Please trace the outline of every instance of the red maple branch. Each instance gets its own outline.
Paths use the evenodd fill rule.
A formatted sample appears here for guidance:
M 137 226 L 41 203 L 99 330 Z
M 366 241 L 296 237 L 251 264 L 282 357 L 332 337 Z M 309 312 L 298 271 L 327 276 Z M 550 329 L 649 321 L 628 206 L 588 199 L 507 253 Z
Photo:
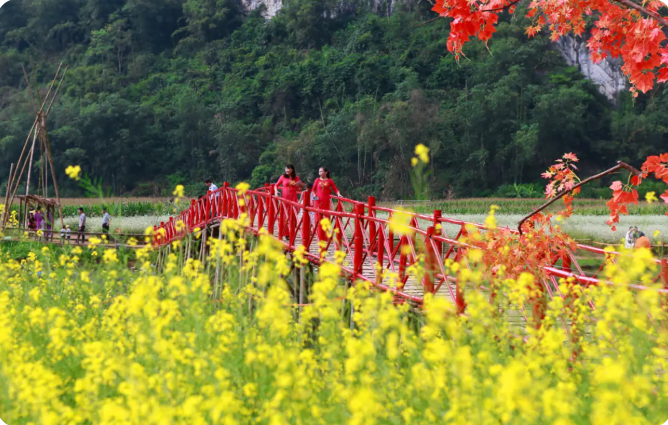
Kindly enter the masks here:
M 657 13 L 649 10 L 642 6 L 630 0 L 613 0 L 629 8 L 634 9 L 656 20 L 661 24 L 668 27 L 668 20 L 661 16 Z
M 640 171 L 625 162 L 618 161 L 617 165 L 607 170 L 586 179 L 569 189 L 563 191 L 520 220 L 518 224 L 518 229 L 521 236 L 523 232 L 522 226 L 529 218 L 542 211 L 553 203 L 560 199 L 567 194 L 572 192 L 576 189 L 592 181 L 597 180 L 605 176 L 613 173 L 621 169 L 625 169 L 636 175 L 641 175 Z

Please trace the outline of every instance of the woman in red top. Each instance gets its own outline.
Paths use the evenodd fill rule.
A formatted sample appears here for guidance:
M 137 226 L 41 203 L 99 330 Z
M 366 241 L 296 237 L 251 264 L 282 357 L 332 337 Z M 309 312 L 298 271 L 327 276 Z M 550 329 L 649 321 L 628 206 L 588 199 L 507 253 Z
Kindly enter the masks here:
M 329 170 L 322 166 L 319 170 L 319 178 L 316 179 L 313 184 L 313 191 L 315 194 L 315 206 L 321 210 L 331 210 L 331 197 L 333 192 L 340 197 L 342 196 L 331 177 Z M 319 212 L 316 217 L 316 224 L 318 224 L 318 236 L 319 240 L 325 240 L 326 236 L 323 228 L 319 224 L 322 218 L 322 216 Z
M 294 165 L 288 163 L 285 168 L 285 174 L 281 176 L 275 186 L 274 193 L 277 197 L 277 190 L 280 189 L 282 198 L 289 201 L 298 202 L 298 189 L 303 188 L 304 184 L 296 174 Z M 283 203 L 280 207 L 280 221 L 285 224 L 279 227 L 279 238 L 285 237 L 289 238 L 290 232 L 290 228 L 296 228 L 296 218 L 293 210 L 293 206 L 286 203 Z
M 299 188 L 303 187 L 304 185 L 296 174 L 294 166 L 291 164 L 287 164 L 285 168 L 285 174 L 281 176 L 275 186 L 274 195 L 277 195 L 277 191 L 280 187 L 282 198 L 295 202 L 299 201 L 297 193 Z
M 319 209 L 327 210 L 331 209 L 331 195 L 334 193 L 341 198 L 341 194 L 335 184 L 328 169 L 322 166 L 319 170 L 319 178 L 316 179 L 313 184 L 313 189 L 318 200 L 316 202 Z

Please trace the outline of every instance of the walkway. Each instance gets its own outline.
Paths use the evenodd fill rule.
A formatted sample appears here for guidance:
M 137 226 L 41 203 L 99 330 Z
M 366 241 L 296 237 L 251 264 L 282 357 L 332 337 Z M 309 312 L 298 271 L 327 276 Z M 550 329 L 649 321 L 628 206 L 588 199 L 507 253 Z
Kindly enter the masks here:
M 485 232 L 484 225 L 449 219 L 436 210 L 432 215 L 409 214 L 408 221 L 411 236 L 398 236 L 391 230 L 390 221 L 395 214 L 406 214 L 393 209 L 376 206 L 374 197 L 365 202 L 339 198 L 333 211 L 321 211 L 307 203 L 310 196 L 304 196 L 305 202 L 300 204 L 271 195 L 270 186 L 241 194 L 226 184 L 215 193 L 192 203 L 186 211 L 155 228 L 154 245 L 164 246 L 182 238 L 194 230 L 216 223 L 225 218 L 237 218 L 244 213 L 249 217 L 247 230 L 257 236 L 262 228 L 282 243 L 288 252 L 304 246 L 306 258 L 317 267 L 323 262 L 336 263 L 335 251 L 341 251 L 345 257 L 342 270 L 351 280 L 365 280 L 381 290 L 393 292 L 399 298 L 418 304 L 422 303 L 427 292 L 450 299 L 461 312 L 465 309 L 464 291 L 458 287 L 457 276 L 446 265 L 449 259 L 456 262 L 463 260 L 466 267 L 473 268 L 464 254 L 468 246 L 460 240 L 473 229 Z M 621 254 L 579 244 L 577 250 L 543 268 L 545 278 L 541 283 L 549 297 L 563 297 L 558 285 L 559 280 L 571 278 L 582 288 L 590 285 L 611 284 L 598 278 L 608 256 L 615 263 Z M 420 281 L 407 271 L 421 259 L 425 262 L 420 267 L 427 272 Z M 332 232 L 316 231 L 315 223 L 321 218 L 328 218 L 333 226 Z M 656 261 L 662 268 L 663 279 L 668 279 L 668 266 L 665 259 Z M 448 235 L 443 229 L 454 227 L 459 230 Z M 588 267 L 580 266 L 581 258 L 587 258 Z M 395 285 L 390 278 L 390 274 L 399 277 Z M 648 289 L 642 285 L 631 285 L 637 289 Z M 186 224 L 177 231 L 177 222 Z M 484 286 L 474 289 L 485 291 Z

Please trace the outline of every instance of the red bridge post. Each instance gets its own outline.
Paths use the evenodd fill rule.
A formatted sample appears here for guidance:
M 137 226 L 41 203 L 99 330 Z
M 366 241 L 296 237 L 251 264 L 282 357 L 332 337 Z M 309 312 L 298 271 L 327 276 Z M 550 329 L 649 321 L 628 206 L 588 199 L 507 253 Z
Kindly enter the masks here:
M 230 201 L 229 192 L 228 187 L 229 189 L 229 184 L 228 182 L 224 182 L 223 187 L 223 216 L 227 218 L 230 218 Z
M 383 279 L 382 278 L 384 267 L 384 258 L 385 254 L 384 247 L 384 233 L 382 227 L 383 226 L 379 226 L 378 238 L 377 251 L 377 259 L 376 280 L 377 284 L 381 284 Z
M 440 221 L 442 217 L 442 210 L 434 210 L 434 215 L 433 219 L 434 223 L 434 236 L 440 236 L 443 234 L 441 222 Z M 439 241 L 434 241 L 437 248 L 438 255 L 442 255 L 443 249 L 443 244 Z
M 404 234 L 400 239 L 398 248 L 400 256 L 399 267 L 399 281 L 397 284 L 398 289 L 403 289 L 404 285 L 404 281 L 406 272 L 407 259 L 407 255 L 406 251 L 409 246 L 407 242 L 407 238 Z
M 311 223 L 310 222 L 310 215 L 306 208 L 310 206 L 311 191 L 307 189 L 304 194 L 303 198 L 302 215 L 302 243 L 305 248 L 306 252 L 309 252 Z
M 361 274 L 362 272 L 363 259 L 364 243 L 362 231 L 363 225 L 363 219 L 361 218 L 364 214 L 364 210 L 365 208 L 363 204 L 355 204 L 355 212 L 356 216 L 355 221 L 354 246 L 354 274 Z
M 369 246 L 370 252 L 372 252 L 376 241 L 376 223 L 370 219 L 368 223 L 369 233 Z M 375 217 L 375 211 L 374 211 L 376 204 L 376 198 L 371 195 L 368 199 L 368 217 Z
M 275 209 L 273 191 L 271 186 L 269 185 L 269 189 L 268 206 L 268 233 L 273 236 L 275 223 Z
M 428 227 L 425 239 L 425 274 L 423 280 L 423 290 L 424 294 L 430 293 L 434 293 L 434 286 L 436 270 L 436 255 L 432 241 L 434 233 L 434 227 Z

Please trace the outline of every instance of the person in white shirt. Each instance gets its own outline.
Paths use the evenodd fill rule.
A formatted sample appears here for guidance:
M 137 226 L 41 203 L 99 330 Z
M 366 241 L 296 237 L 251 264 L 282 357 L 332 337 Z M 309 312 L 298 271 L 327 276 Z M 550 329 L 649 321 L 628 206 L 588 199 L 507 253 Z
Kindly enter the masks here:
M 218 187 L 214 184 L 212 183 L 211 179 L 207 179 L 205 180 L 205 184 L 208 188 L 208 191 L 211 192 L 218 190 Z
M 109 234 L 110 225 L 111 221 L 111 217 L 106 208 L 104 209 L 103 210 L 103 216 L 102 223 L 103 233 L 105 234 Z
M 84 231 L 85 233 L 86 220 L 86 216 L 84 212 L 83 208 L 79 207 L 79 234 L 77 238 L 77 242 L 85 243 L 85 236 Z

